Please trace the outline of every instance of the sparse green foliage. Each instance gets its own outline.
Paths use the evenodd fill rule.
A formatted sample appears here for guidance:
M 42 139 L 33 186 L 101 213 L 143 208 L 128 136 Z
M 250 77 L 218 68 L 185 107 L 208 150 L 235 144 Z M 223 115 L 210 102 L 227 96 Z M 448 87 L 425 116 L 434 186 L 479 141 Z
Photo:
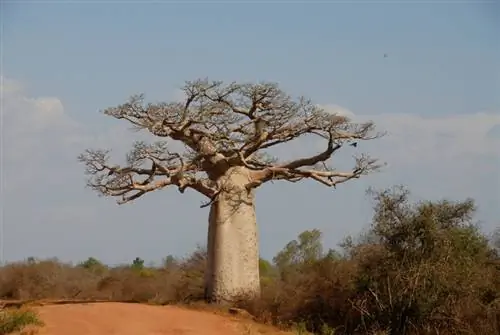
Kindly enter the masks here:
M 136 257 L 133 261 L 131 267 L 132 269 L 140 271 L 144 269 L 144 260 L 138 257 Z
M 322 233 L 319 230 L 315 229 L 310 231 L 304 231 L 299 235 L 297 240 L 294 240 L 288 243 L 283 250 L 278 253 L 274 258 L 273 261 L 280 270 L 296 265 L 315 262 L 323 257 L 323 248 L 321 238 Z
M 81 263 L 80 262 L 80 266 L 90 271 L 97 273 L 104 273 L 107 269 L 107 267 L 101 262 L 95 258 L 94 257 L 90 257 L 85 261 Z
M 261 277 L 269 277 L 273 275 L 275 271 L 273 270 L 275 270 L 272 264 L 268 261 L 262 258 L 260 258 L 259 261 L 259 269 Z
M 87 269 L 91 269 L 98 266 L 102 266 L 102 263 L 96 259 L 92 257 L 89 257 L 87 260 L 81 263 L 81 266 Z
M 44 324 L 38 317 L 38 316 L 34 311 L 30 310 L 22 309 L 21 310 L 15 309 L 10 310 L 0 310 L 0 335 L 9 334 L 21 331 L 27 327 L 32 326 L 43 326 Z
M 295 331 L 297 335 L 306 335 L 308 334 L 307 330 L 306 325 L 304 322 L 300 322 L 295 325 Z
M 341 254 L 337 251 L 333 249 L 329 249 L 327 253 L 325 254 L 324 259 L 326 260 L 333 261 L 337 261 L 341 259 L 342 258 Z
M 335 335 L 335 329 L 330 327 L 328 324 L 325 323 L 321 325 L 319 335 Z
M 277 269 L 268 261 L 260 257 L 259 262 L 259 268 L 261 285 L 263 286 L 267 286 L 273 282 L 275 280 L 278 273 Z
M 486 268 L 491 252 L 484 237 L 473 224 L 472 219 L 475 210 L 473 201 L 453 202 L 445 201 L 412 203 L 408 201 L 408 191 L 400 188 L 375 193 L 376 206 L 372 230 L 381 243 L 374 245 L 359 245 L 354 248 L 354 257 L 359 257 L 360 274 L 356 281 L 358 289 L 358 301 L 352 305 L 362 313 L 365 325 L 390 329 L 390 334 L 402 334 L 423 329 L 460 329 L 465 332 L 472 330 L 470 325 L 464 324 L 464 314 L 472 311 L 457 311 L 456 306 L 466 301 L 480 308 L 486 307 L 480 299 L 480 293 L 492 285 L 493 273 Z

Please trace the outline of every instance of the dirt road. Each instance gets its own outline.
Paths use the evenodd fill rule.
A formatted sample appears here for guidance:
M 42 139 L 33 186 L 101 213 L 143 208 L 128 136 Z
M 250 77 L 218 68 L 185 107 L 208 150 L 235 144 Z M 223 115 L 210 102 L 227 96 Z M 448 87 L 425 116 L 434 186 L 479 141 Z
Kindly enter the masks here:
M 110 334 L 123 335 L 223 335 L 261 334 L 276 335 L 284 333 L 268 330 L 263 330 L 259 325 L 248 322 L 242 322 L 232 318 L 208 312 L 198 311 L 171 306 L 153 306 L 137 304 L 113 303 L 91 303 L 89 304 L 50 305 L 36 308 L 46 325 L 39 330 L 39 335 L 106 335 Z

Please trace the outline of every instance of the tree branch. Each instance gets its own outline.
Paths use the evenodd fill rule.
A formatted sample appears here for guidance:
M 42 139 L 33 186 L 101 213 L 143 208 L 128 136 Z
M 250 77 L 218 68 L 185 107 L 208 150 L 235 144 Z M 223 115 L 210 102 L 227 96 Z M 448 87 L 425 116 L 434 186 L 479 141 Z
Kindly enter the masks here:
M 198 165 L 194 162 L 186 163 L 182 155 L 168 152 L 163 142 L 157 142 L 151 145 L 147 145 L 142 142 L 136 142 L 133 149 L 127 156 L 128 165 L 123 167 L 119 166 L 112 166 L 108 164 L 108 151 L 98 150 L 87 150 L 78 159 L 86 165 L 86 173 L 91 176 L 88 181 L 88 186 L 105 196 L 121 197 L 120 204 L 134 200 L 152 191 L 164 188 L 171 185 L 175 185 L 182 194 L 186 188 L 191 188 L 210 198 L 218 191 L 215 185 L 205 178 L 198 178 L 194 175 L 198 170 Z M 147 168 L 143 166 L 146 161 L 150 162 L 151 166 Z
M 298 159 L 283 165 L 284 168 L 291 169 L 295 169 L 306 166 L 313 166 L 320 162 L 323 162 L 327 160 L 332 156 L 334 152 L 341 148 L 341 144 L 337 144 L 334 146 L 333 136 L 330 136 L 328 142 L 327 149 L 323 152 L 313 156 L 305 158 Z
M 127 158 L 125 166 L 112 166 L 107 163 L 107 151 L 88 150 L 78 158 L 87 165 L 87 172 L 91 177 L 88 185 L 104 195 L 123 197 L 121 203 L 133 200 L 151 191 L 175 184 L 181 193 L 187 188 L 192 188 L 213 200 L 218 191 L 215 181 L 231 167 L 244 166 L 252 171 L 253 181 L 248 187 L 256 187 L 267 181 L 283 179 L 293 182 L 309 178 L 328 186 L 333 186 L 375 170 L 381 166 L 376 161 L 363 156 L 357 159 L 355 167 L 350 172 L 340 172 L 322 165 L 346 143 L 374 139 L 384 135 L 376 132 L 373 122 L 353 123 L 346 117 L 329 113 L 303 97 L 294 100 L 274 83 L 242 84 L 232 83 L 225 85 L 220 81 L 209 81 L 205 79 L 186 83 L 182 89 L 185 95 L 184 101 L 167 103 L 145 103 L 143 94 L 133 96 L 124 104 L 104 109 L 105 114 L 130 122 L 135 128 L 149 131 L 154 135 L 183 143 L 187 151 L 181 154 L 169 153 L 164 142 L 148 145 L 144 143 L 137 144 Z M 264 154 L 264 150 L 308 136 L 312 135 L 327 141 L 325 150 L 317 154 L 283 163 Z M 205 173 L 207 177 L 202 179 L 199 173 Z
M 342 172 L 331 169 L 325 166 L 321 169 L 305 169 L 286 166 L 287 164 L 283 165 L 267 167 L 257 171 L 253 171 L 252 176 L 252 182 L 247 185 L 247 188 L 254 188 L 259 186 L 268 181 L 277 180 L 287 180 L 293 182 L 308 178 L 308 179 L 312 179 L 328 187 L 335 187 L 340 184 L 352 179 L 356 179 L 371 172 L 379 169 L 382 165 L 377 163 L 377 160 L 368 157 L 364 155 L 355 159 L 356 161 L 355 167 L 350 171 L 346 172 Z
M 304 98 L 294 99 L 284 93 L 275 83 L 241 84 L 232 83 L 225 85 L 219 81 L 210 82 L 205 79 L 187 83 L 183 88 L 186 97 L 183 103 L 145 103 L 143 94 L 133 96 L 124 104 L 104 110 L 105 114 L 129 121 L 138 128 L 148 130 L 155 135 L 183 142 L 192 150 L 199 152 L 205 151 L 206 160 L 216 164 L 222 160 L 238 157 L 240 151 L 246 159 L 257 151 L 288 142 L 308 134 L 314 134 L 328 139 L 332 134 L 335 141 L 356 139 L 363 140 L 372 139 L 373 123 L 369 122 L 361 125 L 351 124 L 346 117 L 330 114 Z

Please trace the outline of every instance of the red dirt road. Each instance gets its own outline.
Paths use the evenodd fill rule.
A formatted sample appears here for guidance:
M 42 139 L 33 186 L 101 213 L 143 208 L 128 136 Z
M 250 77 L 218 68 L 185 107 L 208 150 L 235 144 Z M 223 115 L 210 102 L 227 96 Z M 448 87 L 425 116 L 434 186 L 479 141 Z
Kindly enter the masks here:
M 90 303 L 88 304 L 49 305 L 36 308 L 41 318 L 45 323 L 45 327 L 39 329 L 38 335 L 106 335 L 110 334 L 123 335 L 225 335 L 262 334 L 262 330 L 253 332 L 252 326 L 249 322 L 243 323 L 232 318 L 214 314 L 214 313 L 184 309 L 179 307 L 169 306 L 162 307 L 137 304 L 115 303 Z M 265 331 L 269 335 L 278 333 Z

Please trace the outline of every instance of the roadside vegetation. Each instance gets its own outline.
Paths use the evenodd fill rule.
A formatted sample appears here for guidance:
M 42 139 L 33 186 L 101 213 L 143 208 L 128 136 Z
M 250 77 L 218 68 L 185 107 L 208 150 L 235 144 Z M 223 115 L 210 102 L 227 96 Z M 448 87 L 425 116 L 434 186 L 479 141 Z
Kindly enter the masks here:
M 36 333 L 36 328 L 45 325 L 38 317 L 37 313 L 32 310 L 23 308 L 21 309 L 10 309 L 0 310 L 0 335 L 10 334 L 14 333 L 18 333 L 24 335 Z
M 293 327 L 300 333 L 311 332 L 322 335 L 343 334 L 500 334 L 500 235 L 485 236 L 476 226 L 474 218 L 475 207 L 473 200 L 411 202 L 408 191 L 402 187 L 372 193 L 374 200 L 374 213 L 371 226 L 357 237 L 347 237 L 338 249 L 325 250 L 322 243 L 322 232 L 314 229 L 302 232 L 295 240 L 291 241 L 271 260 L 260 259 L 260 270 L 262 289 L 261 299 L 249 301 L 242 298 L 236 305 L 248 311 L 260 321 L 284 327 Z M 168 255 L 161 267 L 149 267 L 139 256 L 128 265 L 110 267 L 91 257 L 77 265 L 62 263 L 55 259 L 49 260 L 28 259 L 23 262 L 7 264 L 0 269 L 0 299 L 93 299 L 117 301 L 132 301 L 159 304 L 188 304 L 204 300 L 203 278 L 207 252 L 201 247 L 182 260 Z M 6 334 L 23 325 L 37 322 L 36 315 L 28 311 L 3 311 L 0 315 L 0 334 Z

